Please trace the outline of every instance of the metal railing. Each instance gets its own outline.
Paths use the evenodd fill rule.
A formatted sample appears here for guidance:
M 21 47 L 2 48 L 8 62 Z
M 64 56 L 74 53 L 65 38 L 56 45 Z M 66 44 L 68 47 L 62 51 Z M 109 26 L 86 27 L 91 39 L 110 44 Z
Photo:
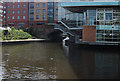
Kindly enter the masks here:
M 57 24 L 56 23 L 54 29 L 58 29 L 63 32 L 66 33 L 71 34 L 69 35 L 74 36 L 69 30 Z
M 57 21 L 66 27 L 67 29 L 71 30 L 82 29 L 80 28 L 73 28 L 69 27 L 66 23 L 65 25 L 65 22 L 61 21 Z

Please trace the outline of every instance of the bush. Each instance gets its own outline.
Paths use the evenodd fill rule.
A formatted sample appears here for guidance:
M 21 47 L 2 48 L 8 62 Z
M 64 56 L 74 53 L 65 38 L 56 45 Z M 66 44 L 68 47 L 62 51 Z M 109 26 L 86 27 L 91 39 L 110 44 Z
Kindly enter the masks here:
M 24 32 L 23 30 L 16 30 L 16 29 L 14 29 L 12 26 L 11 30 L 9 30 L 7 35 L 5 35 L 2 33 L 2 38 L 3 40 L 29 39 L 29 38 L 32 38 L 32 36 L 26 32 Z M 3 31 L 2 31 L 3 32 Z

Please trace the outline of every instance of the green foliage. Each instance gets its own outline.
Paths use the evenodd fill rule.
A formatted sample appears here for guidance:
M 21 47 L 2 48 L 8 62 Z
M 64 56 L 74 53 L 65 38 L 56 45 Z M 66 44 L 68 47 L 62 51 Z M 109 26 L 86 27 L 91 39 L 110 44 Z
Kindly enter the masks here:
M 13 27 L 10 29 L 13 31 L 16 29 Z
M 0 30 L 0 40 L 2 40 L 2 30 Z
M 35 32 L 33 27 L 25 27 L 27 28 L 22 28 L 23 31 L 26 32 L 35 37 L 37 37 L 37 36 L 36 32 Z
M 7 35 L 4 35 L 2 30 L 2 39 L 5 40 L 12 40 L 23 39 L 27 39 L 32 38 L 32 36 L 26 32 L 25 32 L 22 30 L 17 30 L 12 27 L 11 30 L 9 30 Z

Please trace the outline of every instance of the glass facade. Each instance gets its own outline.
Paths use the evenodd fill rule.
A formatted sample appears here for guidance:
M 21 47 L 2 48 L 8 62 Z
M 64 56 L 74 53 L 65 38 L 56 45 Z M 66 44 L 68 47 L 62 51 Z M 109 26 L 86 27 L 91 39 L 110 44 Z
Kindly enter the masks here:
M 71 28 L 79 28 L 85 26 L 96 26 L 96 41 L 113 42 L 120 42 L 120 9 L 119 5 L 120 6 L 119 2 L 115 1 L 117 2 L 75 2 L 59 3 L 59 9 L 58 20 L 63 22 Z
M 96 27 L 97 31 L 96 36 L 97 41 L 107 41 L 120 42 L 120 9 L 116 8 L 113 8 L 113 10 L 112 8 L 110 12 L 110 8 L 108 11 L 108 9 L 104 9 L 104 13 L 103 11 L 104 15 L 104 20 L 101 21 L 97 20 Z
M 48 15 L 47 13 L 47 19 L 48 23 L 53 23 L 54 21 L 54 2 L 48 2 L 47 8 L 48 6 L 47 11 Z M 43 16 L 43 18 L 44 18 L 44 17 Z

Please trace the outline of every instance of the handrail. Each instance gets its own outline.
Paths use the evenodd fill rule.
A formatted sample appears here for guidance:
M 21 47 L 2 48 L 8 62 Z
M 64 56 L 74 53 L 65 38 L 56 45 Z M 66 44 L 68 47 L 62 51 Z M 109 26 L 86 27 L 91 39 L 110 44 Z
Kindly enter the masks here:
M 57 21 L 61 23 L 65 26 L 65 27 L 69 29 L 71 27 L 69 27 L 64 23 L 61 21 Z
M 57 24 L 56 24 L 54 29 L 58 29 L 63 32 L 66 33 L 70 34 L 71 36 L 75 36 L 74 35 L 66 30 L 61 26 Z
M 62 21 L 57 21 L 63 24 L 64 26 L 70 30 L 78 29 L 82 29 L 80 28 L 71 28 L 68 26 Z

